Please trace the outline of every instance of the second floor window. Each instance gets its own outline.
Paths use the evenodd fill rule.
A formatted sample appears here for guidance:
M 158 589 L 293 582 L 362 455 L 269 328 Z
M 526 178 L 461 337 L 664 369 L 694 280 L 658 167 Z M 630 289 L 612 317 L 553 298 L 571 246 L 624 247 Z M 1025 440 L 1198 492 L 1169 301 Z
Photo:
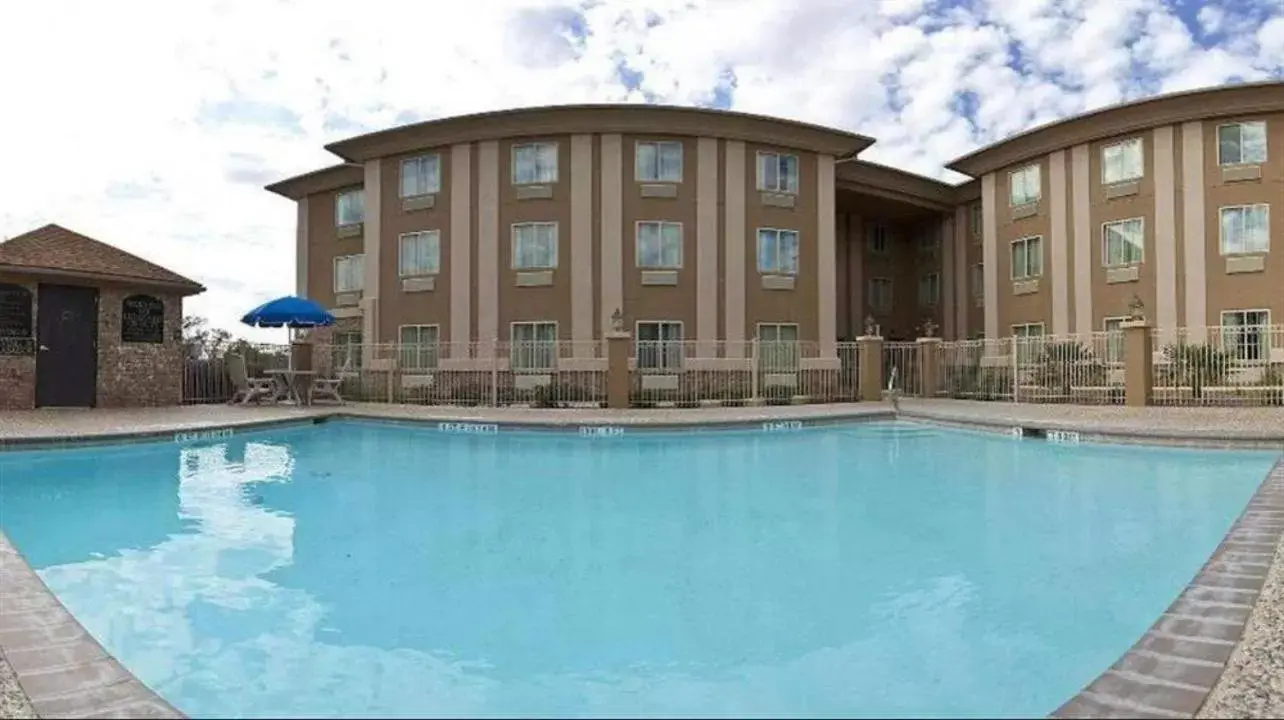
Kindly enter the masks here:
M 364 222 L 364 192 L 360 188 L 339 193 L 336 197 L 336 225 L 345 226 L 359 224 Z
M 890 312 L 893 305 L 893 287 L 891 279 L 875 277 L 868 280 L 868 304 L 873 312 L 883 314 Z
M 888 230 L 885 225 L 878 223 L 872 223 L 867 230 L 867 244 L 869 251 L 873 254 L 881 255 L 887 253 L 888 249 Z
M 439 193 L 440 189 L 440 156 L 435 153 L 417 157 L 404 159 L 401 163 L 401 172 L 400 195 L 403 199 Z
M 636 180 L 644 182 L 681 182 L 683 173 L 683 144 L 677 141 L 658 141 L 654 142 L 640 142 L 636 143 L 635 168 Z
M 797 231 L 765 228 L 759 228 L 758 233 L 758 269 L 760 273 L 773 274 L 796 275 L 798 268 L 799 237 Z
M 676 269 L 682 266 L 683 227 L 680 222 L 639 222 L 636 227 L 636 263 L 639 268 L 656 269 Z
M 440 232 L 435 230 L 402 234 L 399 238 L 399 276 L 406 277 L 433 275 L 439 273 L 440 255 Z
M 1224 207 L 1220 209 L 1220 248 L 1223 255 L 1263 253 L 1269 250 L 1269 207 L 1266 203 L 1248 206 Z
M 358 292 L 363 289 L 364 277 L 364 254 L 337 257 L 334 261 L 334 293 L 344 293 Z
M 1103 266 L 1108 267 L 1121 267 L 1141 264 L 1144 256 L 1144 223 L 1140 217 L 1103 224 Z
M 1011 245 L 1011 280 L 1026 280 L 1040 277 L 1042 273 L 1042 246 L 1041 237 L 1035 236 L 1014 241 Z
M 558 159 L 556 143 L 527 143 L 529 144 L 514 145 L 512 150 L 513 160 L 513 184 L 547 184 L 556 183 L 558 178 Z
M 970 275 L 971 296 L 975 299 L 984 299 L 984 266 L 981 262 L 971 266 Z
M 1143 174 L 1143 147 L 1140 137 L 1102 147 L 1102 173 L 1103 183 L 1107 185 L 1131 181 L 1141 178 Z
M 1016 207 L 1036 202 L 1041 198 L 1041 173 L 1039 164 L 1031 164 L 1009 174 L 1010 206 Z
M 799 163 L 797 155 L 771 152 L 758 152 L 757 157 L 757 186 L 760 191 L 783 193 L 798 193 Z
M 934 253 L 939 249 L 940 237 L 937 227 L 931 225 L 921 227 L 918 231 L 917 240 L 918 251 L 925 254 Z
M 512 226 L 512 267 L 518 270 L 543 269 L 556 269 L 558 262 L 558 225 L 554 223 L 523 223 Z
M 975 238 L 980 238 L 983 230 L 983 209 L 981 203 L 977 203 L 970 206 L 970 217 L 971 235 Z
M 1218 128 L 1218 156 L 1220 165 L 1259 164 L 1266 162 L 1267 154 L 1266 122 L 1256 121 L 1223 125 Z

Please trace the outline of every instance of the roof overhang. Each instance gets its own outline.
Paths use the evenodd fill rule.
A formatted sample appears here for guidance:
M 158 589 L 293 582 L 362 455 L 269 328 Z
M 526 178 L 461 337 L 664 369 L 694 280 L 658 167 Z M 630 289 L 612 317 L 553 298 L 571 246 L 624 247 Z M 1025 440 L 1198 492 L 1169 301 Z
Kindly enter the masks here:
M 508 138 L 556 135 L 616 133 L 620 134 L 710 136 L 832 155 L 838 158 L 852 157 L 874 143 L 873 139 L 862 135 L 811 124 L 751 114 L 710 109 L 642 104 L 599 104 L 536 107 L 504 110 L 438 119 L 358 136 L 326 145 L 326 149 L 349 162 L 359 163 L 376 158 L 461 143 L 490 141 Z
M 1108 107 L 1037 127 L 987 146 L 952 161 L 945 167 L 975 178 L 1064 148 L 1166 125 L 1203 120 L 1284 112 L 1284 82 L 1273 81 L 1224 86 L 1162 95 Z
M 266 190 L 293 200 L 299 200 L 309 195 L 362 184 L 364 180 L 364 169 L 359 165 L 342 163 L 276 182 L 267 186 Z
M 0 264 L 0 275 L 9 275 L 79 281 L 89 284 L 107 284 L 152 289 L 174 293 L 185 297 L 202 293 L 207 289 L 200 284 L 168 282 L 129 276 L 45 268 L 22 265 Z
M 854 192 L 904 203 L 941 212 L 952 211 L 956 202 L 956 186 L 931 178 L 862 160 L 853 160 L 836 165 L 835 184 L 836 189 Z

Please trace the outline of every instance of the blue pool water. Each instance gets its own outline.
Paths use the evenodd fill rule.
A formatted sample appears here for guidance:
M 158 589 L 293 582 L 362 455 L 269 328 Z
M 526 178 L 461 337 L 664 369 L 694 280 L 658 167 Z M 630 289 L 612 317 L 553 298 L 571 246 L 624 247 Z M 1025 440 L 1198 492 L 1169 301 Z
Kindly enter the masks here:
M 848 425 L 786 433 L 694 433 L 592 438 L 534 433 L 463 435 L 405 426 L 337 422 L 259 433 L 193 446 L 166 443 L 44 452 L 0 453 L 0 525 L 72 612 L 139 677 L 191 716 L 1035 716 L 1050 712 L 1124 652 L 1197 572 L 1269 470 L 1275 454 L 1067 445 L 899 424 Z

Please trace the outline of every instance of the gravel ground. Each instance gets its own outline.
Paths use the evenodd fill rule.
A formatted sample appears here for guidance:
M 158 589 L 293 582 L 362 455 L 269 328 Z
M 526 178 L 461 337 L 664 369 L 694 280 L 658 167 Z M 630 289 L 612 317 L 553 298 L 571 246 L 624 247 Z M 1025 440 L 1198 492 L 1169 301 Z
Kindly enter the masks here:
M 26 719 L 38 717 L 26 696 L 18 684 L 16 677 L 12 669 L 1 653 L 0 656 L 0 718 Z

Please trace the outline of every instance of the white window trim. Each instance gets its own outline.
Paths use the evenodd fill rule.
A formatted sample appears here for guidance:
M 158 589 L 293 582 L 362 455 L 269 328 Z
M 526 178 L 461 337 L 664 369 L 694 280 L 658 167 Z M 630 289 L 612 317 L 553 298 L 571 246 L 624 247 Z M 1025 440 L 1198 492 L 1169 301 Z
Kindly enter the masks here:
M 512 185 L 521 186 L 531 186 L 552 185 L 558 183 L 560 176 L 560 149 L 557 141 L 532 141 L 513 144 L 510 149 L 510 179 Z M 554 167 L 554 172 L 551 180 L 524 182 L 519 182 L 517 178 L 517 154 L 520 149 L 538 146 L 549 146 L 553 147 Z
M 679 140 L 636 140 L 635 144 L 634 161 L 635 181 L 648 184 L 681 184 L 685 176 L 685 144 Z M 657 145 L 657 156 L 660 145 L 673 145 L 679 147 L 679 168 L 678 179 L 674 180 L 662 179 L 649 179 L 642 177 L 640 171 L 641 167 L 638 161 L 638 149 L 644 145 Z
M 635 247 L 635 266 L 640 269 L 655 270 L 680 270 L 683 266 L 686 240 L 684 223 L 680 221 L 648 220 L 635 221 L 634 243 Z M 651 266 L 642 264 L 640 229 L 644 224 L 671 225 L 676 225 L 680 232 L 677 263 L 672 266 Z
M 1120 268 L 1144 265 L 1146 250 L 1145 217 L 1134 217 L 1132 218 L 1124 218 L 1101 223 L 1101 238 L 1102 268 Z M 1134 263 L 1128 263 L 1110 264 L 1109 261 L 1107 228 L 1112 225 L 1118 225 L 1135 221 L 1139 222 L 1141 226 L 1141 258 Z
M 670 365 L 646 366 L 651 370 L 667 370 L 680 371 L 685 363 L 686 337 L 684 320 L 639 320 L 635 322 L 633 347 L 635 362 L 637 362 L 639 343 L 646 342 L 654 342 L 660 344 L 670 343 L 678 345 L 678 361 L 676 365 Z M 640 328 L 644 325 L 664 325 L 677 326 L 680 331 L 681 340 L 659 341 L 646 341 L 640 340 Z
M 1044 322 L 1031 322 L 1029 323 L 1018 323 L 1010 326 L 1011 333 L 1015 337 L 1017 334 L 1017 328 L 1031 328 L 1038 327 L 1040 330 L 1039 337 L 1046 335 L 1046 327 Z
M 1270 143 L 1269 132 L 1269 126 L 1266 121 L 1246 120 L 1219 124 L 1216 128 L 1213 139 L 1217 147 L 1217 158 L 1219 167 L 1255 166 L 1264 164 L 1268 161 L 1270 156 L 1269 147 Z M 1265 137 L 1264 148 L 1267 155 L 1259 162 L 1238 162 L 1230 163 L 1223 160 L 1221 153 L 1220 133 L 1222 128 L 1247 125 L 1250 124 L 1262 124 Z M 1241 134 L 1240 144 L 1241 156 L 1243 147 Z
M 1107 144 L 1102 146 L 1100 151 L 1101 179 L 1103 185 L 1116 185 L 1138 181 L 1145 176 L 1145 158 L 1144 143 L 1141 137 L 1134 137 Z M 1140 157 L 1140 171 L 1139 175 L 1109 181 L 1106 176 L 1107 165 L 1105 159 L 1106 151 L 1111 148 L 1128 146 L 1133 144 L 1137 146 Z
M 1243 359 L 1235 355 L 1231 358 L 1232 362 L 1241 364 L 1250 363 L 1270 364 L 1273 350 L 1272 313 L 1268 308 L 1242 308 L 1244 309 L 1224 310 L 1219 313 L 1219 333 L 1221 337 L 1221 348 L 1224 352 L 1228 352 L 1226 337 L 1226 330 L 1245 327 L 1256 327 L 1264 329 L 1263 336 L 1264 345 L 1261 359 Z M 1232 326 L 1226 324 L 1225 319 L 1227 315 L 1241 315 L 1248 313 L 1260 313 L 1265 315 L 1266 322 L 1252 326 L 1240 325 Z
M 363 264 L 362 283 L 362 287 L 357 289 L 341 290 L 338 289 L 338 266 L 341 261 L 359 257 L 364 257 L 364 253 L 353 253 L 347 255 L 337 256 L 333 258 L 332 277 L 333 292 L 336 294 L 345 294 L 357 292 L 364 292 L 364 266 Z
M 1249 204 L 1219 206 L 1217 214 L 1219 252 L 1221 256 L 1249 256 L 1267 254 L 1270 250 L 1271 228 L 1270 203 L 1255 203 Z M 1257 208 L 1258 207 L 1265 208 L 1266 243 L 1265 247 L 1259 250 L 1253 250 L 1241 252 L 1229 252 L 1225 251 L 1224 223 L 1222 219 L 1224 211 L 1235 209 Z
M 398 234 L 398 274 L 399 278 L 430 277 L 440 274 L 441 260 L 441 235 L 440 230 L 436 229 L 415 231 Z M 407 236 L 433 234 L 437 236 L 437 269 L 431 272 L 427 272 L 414 274 L 408 274 L 403 271 L 404 240 Z
M 895 306 L 895 300 L 894 283 L 892 278 L 879 276 L 868 278 L 866 289 L 866 300 L 872 311 L 882 314 L 887 314 L 892 312 Z M 870 296 L 872 288 L 879 281 L 885 283 L 889 289 L 887 303 L 885 307 L 879 307 L 875 306 Z
M 434 153 L 425 153 L 409 157 L 403 158 L 399 164 L 398 186 L 399 198 L 404 199 L 425 197 L 438 194 L 441 190 L 442 174 L 442 161 L 440 153 L 432 152 Z M 426 158 L 434 158 L 437 165 L 437 171 L 436 175 L 437 181 L 436 187 L 418 195 L 408 195 L 404 194 L 404 188 L 405 168 L 407 162 L 421 160 Z
M 1010 270 L 1010 279 L 1015 282 L 1023 281 L 1038 278 L 1042 278 L 1044 264 L 1042 236 L 1038 234 L 1015 239 L 1010 242 L 1009 262 Z M 1040 255 L 1039 274 L 1033 275 L 1016 276 L 1015 271 L 1015 263 L 1012 262 L 1013 255 L 1012 250 L 1018 243 L 1027 243 L 1032 240 L 1039 240 Z M 1027 246 L 1027 259 L 1028 257 L 1028 244 Z
M 799 268 L 795 268 L 793 271 L 781 270 L 769 270 L 758 266 L 760 259 L 758 243 L 763 231 L 768 231 L 776 234 L 777 252 L 777 258 L 780 258 L 779 249 L 780 238 L 782 233 L 790 233 L 794 234 L 798 258 L 798 263 L 801 264 L 801 232 L 795 229 L 767 227 L 758 227 L 754 234 L 755 265 L 759 274 L 763 275 L 797 277 Z
M 936 298 L 927 297 L 926 301 L 920 296 L 920 307 L 938 308 L 941 304 L 942 284 L 941 273 L 938 271 L 933 271 L 920 276 L 919 281 L 920 294 L 925 281 L 931 286 L 930 278 L 935 277 Z M 928 293 L 929 297 L 932 294 Z
M 510 230 L 510 269 L 521 272 L 528 271 L 536 272 L 546 270 L 557 270 L 559 261 L 560 230 L 558 221 L 529 221 L 529 222 L 512 223 Z M 553 243 L 551 264 L 547 266 L 518 266 L 516 262 L 518 255 L 517 248 L 518 228 L 525 227 L 536 227 L 539 226 L 553 226 Z
M 1014 208 L 1038 203 L 1041 199 L 1042 193 L 1042 166 L 1038 163 L 1030 163 L 1008 173 L 1009 206 Z M 1019 174 L 1023 175 L 1032 168 L 1035 168 L 1038 175 L 1038 183 L 1036 183 L 1036 193 L 1032 198 L 1028 198 L 1019 203 L 1014 202 L 1012 191 L 1013 185 L 1013 178 Z
M 978 240 L 983 236 L 984 224 L 984 206 L 980 203 L 974 203 L 969 205 L 968 214 L 969 234 L 974 240 Z
M 754 171 L 756 178 L 756 189 L 761 192 L 766 192 L 778 194 L 798 195 L 801 189 L 802 181 L 802 169 L 801 158 L 795 153 L 780 151 L 772 151 L 756 150 Z M 776 189 L 765 187 L 761 171 L 763 155 L 769 155 L 776 158 L 777 168 L 782 157 L 791 157 L 795 159 L 797 189 L 792 190 L 786 189 Z
M 440 324 L 434 323 L 411 323 L 398 325 L 397 336 L 398 351 L 403 353 L 407 345 L 412 345 L 420 348 L 425 343 L 405 343 L 403 340 L 403 331 L 408 328 L 416 328 L 420 330 L 427 328 L 435 328 L 437 340 L 431 344 L 437 348 L 434 354 L 437 362 L 432 367 L 423 367 L 416 365 L 411 369 L 418 370 L 429 371 L 436 370 L 441 362 L 440 349 L 442 345 Z
M 364 223 L 364 197 L 363 200 L 363 217 L 361 221 L 346 223 L 342 223 L 339 216 L 341 204 L 341 199 L 347 195 L 364 193 L 364 187 L 356 187 L 337 191 L 334 196 L 334 218 L 336 227 L 349 227 L 362 224 Z
M 509 350 L 510 370 L 515 370 L 519 372 L 539 373 L 552 371 L 556 370 L 559 359 L 560 329 L 558 321 L 512 321 L 510 325 Z M 552 325 L 554 329 L 553 352 L 553 364 L 548 367 L 529 367 L 517 368 L 512 366 L 511 360 L 518 343 L 515 339 L 516 329 L 520 326 L 541 326 L 544 325 Z
M 1102 358 L 1103 362 L 1113 365 L 1122 365 L 1124 361 L 1122 355 L 1125 351 L 1123 344 L 1127 342 L 1120 327 L 1119 332 L 1118 341 L 1121 345 L 1120 350 L 1120 358 L 1113 359 L 1109 357 L 1110 351 L 1110 344 L 1113 338 L 1108 334 L 1112 332 L 1109 328 L 1110 322 L 1117 321 L 1121 324 L 1129 322 L 1134 318 L 1127 316 L 1107 316 L 1102 319 L 1102 332 L 1107 334 L 1106 341 L 1106 356 Z

